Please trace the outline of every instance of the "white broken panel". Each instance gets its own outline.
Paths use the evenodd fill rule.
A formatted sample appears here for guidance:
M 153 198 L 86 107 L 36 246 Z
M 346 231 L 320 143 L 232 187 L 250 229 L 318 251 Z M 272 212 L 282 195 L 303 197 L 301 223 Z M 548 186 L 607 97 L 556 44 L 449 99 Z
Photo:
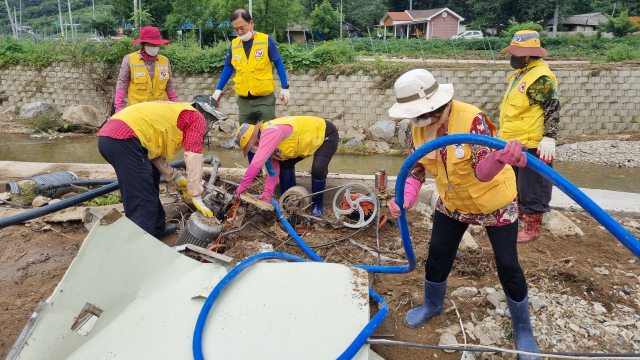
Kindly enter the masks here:
M 195 323 L 206 298 L 192 296 L 213 287 L 228 271 L 218 264 L 204 264 L 181 255 L 163 244 L 114 211 L 106 214 L 88 235 L 72 264 L 52 296 L 17 359 L 77 360 L 126 359 L 192 359 L 192 340 Z M 334 359 L 344 351 L 369 321 L 367 274 L 362 270 L 339 264 L 303 263 L 263 263 L 252 266 L 234 280 L 224 291 L 212 309 L 204 334 L 205 354 L 206 358 L 243 359 Z M 88 302 L 103 311 L 97 316 L 93 313 L 74 331 L 72 327 L 79 317 L 79 312 Z M 354 359 L 365 360 L 369 359 L 369 346 L 365 345 Z

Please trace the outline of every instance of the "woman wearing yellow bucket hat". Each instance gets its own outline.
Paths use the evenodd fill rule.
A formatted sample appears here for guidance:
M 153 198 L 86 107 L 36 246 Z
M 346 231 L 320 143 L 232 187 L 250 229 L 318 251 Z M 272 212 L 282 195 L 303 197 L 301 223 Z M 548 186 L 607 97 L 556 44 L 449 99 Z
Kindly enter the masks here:
M 539 32 L 524 30 L 515 34 L 510 45 L 501 51 L 511 53 L 511 65 L 516 70 L 510 77 L 510 82 L 500 107 L 500 125 L 499 138 L 505 141 L 518 140 L 529 148 L 528 152 L 534 155 L 539 155 L 540 159 L 552 167 L 552 162 L 555 158 L 555 145 L 558 132 L 560 106 L 558 96 L 558 87 L 556 78 L 542 58 L 549 54 L 541 46 Z M 550 211 L 549 204 L 551 199 L 552 183 L 531 169 L 514 167 L 517 183 L 519 206 L 519 217 L 524 223 L 524 228 L 518 234 L 518 242 L 523 243 L 539 238 L 543 214 Z
M 280 118 L 266 122 L 261 121 L 254 125 L 244 123 L 237 131 L 235 137 L 235 143 L 244 151 L 245 158 L 249 152 L 255 153 L 236 193 L 238 195 L 245 191 L 263 166 L 269 161 L 273 167 L 275 174 L 271 174 L 267 177 L 264 191 L 259 199 L 269 203 L 279 177 L 281 194 L 296 184 L 295 173 L 295 164 L 307 157 L 314 156 L 311 171 L 312 193 L 317 193 L 325 190 L 326 180 L 328 173 L 328 165 L 336 151 L 339 143 L 339 134 L 337 128 L 332 123 L 321 118 L 308 116 L 293 116 Z M 324 192 L 313 196 L 313 205 L 312 215 L 322 217 Z

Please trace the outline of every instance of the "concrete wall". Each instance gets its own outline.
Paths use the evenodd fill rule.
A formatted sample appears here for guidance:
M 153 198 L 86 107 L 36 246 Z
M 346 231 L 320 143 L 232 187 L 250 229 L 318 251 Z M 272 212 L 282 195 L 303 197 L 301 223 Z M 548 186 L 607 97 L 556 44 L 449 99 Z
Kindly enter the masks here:
M 554 70 L 560 85 L 560 96 L 562 104 L 560 129 L 562 134 L 590 134 L 596 132 L 600 134 L 640 130 L 640 83 L 636 81 L 640 76 L 640 69 L 624 68 L 609 70 L 582 70 L 562 68 Z M 312 74 L 288 74 L 292 96 L 291 103 L 286 107 L 277 100 L 277 115 L 309 115 L 322 117 L 332 121 L 343 131 L 352 126 L 372 126 L 376 121 L 389 120 L 387 110 L 395 101 L 393 89 L 389 88 L 382 90 L 373 88 L 378 78 L 365 75 L 329 76 L 325 79 L 318 79 Z M 28 102 L 43 101 L 54 104 L 63 112 L 69 105 L 89 104 L 105 112 L 110 108 L 116 79 L 103 77 L 98 70 L 75 68 L 68 64 L 59 64 L 41 70 L 18 66 L 0 69 L 0 106 L 3 110 L 13 105 L 20 106 Z M 432 69 L 434 76 L 442 83 L 454 83 L 456 90 L 455 99 L 473 104 L 484 110 L 494 122 L 498 123 L 498 109 L 508 83 L 509 70 L 479 67 L 475 69 Z M 173 73 L 180 101 L 187 101 L 197 94 L 212 94 L 218 81 L 218 74 L 191 74 Z M 236 120 L 237 108 L 233 86 L 228 84 L 221 99 L 221 110 Z

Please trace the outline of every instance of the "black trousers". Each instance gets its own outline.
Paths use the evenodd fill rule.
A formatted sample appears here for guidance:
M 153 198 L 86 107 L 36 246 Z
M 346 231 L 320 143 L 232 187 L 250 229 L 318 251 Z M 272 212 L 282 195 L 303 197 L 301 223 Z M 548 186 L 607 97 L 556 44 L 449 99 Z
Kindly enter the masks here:
M 552 190 L 553 186 L 552 182 L 528 167 L 520 168 L 513 166 L 514 171 L 516 176 L 519 206 L 524 213 L 542 213 L 549 212 L 550 208 L 549 204 L 551 200 Z M 529 149 L 528 152 L 537 157 L 537 149 Z M 553 168 L 553 161 L 547 165 Z
M 511 299 L 517 302 L 523 301 L 527 293 L 527 287 L 525 277 L 518 261 L 517 248 L 517 240 L 518 224 L 515 222 L 508 225 L 500 226 L 487 226 L 486 229 L 494 252 L 498 275 L 506 295 Z M 457 251 L 462 238 L 468 227 L 467 223 L 460 222 L 445 215 L 438 211 L 435 211 L 432 234 L 425 269 L 425 279 L 429 281 L 439 283 L 446 280 L 452 268 Z
M 98 149 L 103 158 L 114 167 L 120 187 L 125 216 L 148 233 L 159 238 L 165 228 L 165 212 L 159 198 L 159 184 L 161 175 L 148 158 L 148 153 L 137 138 L 131 138 L 122 140 L 101 136 L 98 142 Z
M 340 140 L 337 128 L 330 122 L 325 120 L 326 122 L 325 138 L 323 143 L 316 151 L 313 156 L 313 160 L 311 172 L 312 177 L 318 180 L 326 179 L 329 171 L 328 169 L 330 161 L 337 150 Z M 305 158 L 299 157 L 293 159 L 289 159 L 281 162 L 281 170 L 290 170 L 295 169 L 295 165 Z

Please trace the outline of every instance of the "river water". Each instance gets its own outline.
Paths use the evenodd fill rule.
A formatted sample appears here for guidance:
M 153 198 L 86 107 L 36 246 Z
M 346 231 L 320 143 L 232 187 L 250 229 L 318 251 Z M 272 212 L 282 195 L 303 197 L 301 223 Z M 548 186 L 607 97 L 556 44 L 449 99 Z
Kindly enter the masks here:
M 33 139 L 26 135 L 0 134 L 0 160 L 63 163 L 106 163 L 99 153 L 97 147 L 97 138 L 92 136 L 67 138 L 51 140 Z M 553 167 L 571 182 L 580 187 L 604 189 L 640 193 L 640 168 L 619 168 L 583 163 L 566 163 L 556 162 Z M 383 155 L 352 155 L 336 154 L 330 164 L 330 172 L 338 173 L 373 174 L 379 169 L 384 169 L 392 175 L 396 176 L 406 157 Z M 205 145 L 204 154 L 217 156 L 221 159 L 222 167 L 246 167 L 247 163 L 240 150 L 214 149 L 208 150 Z M 297 165 L 297 170 L 309 170 L 311 166 L 311 158 L 304 160 Z M 176 155 L 175 159 L 182 159 L 182 153 Z

